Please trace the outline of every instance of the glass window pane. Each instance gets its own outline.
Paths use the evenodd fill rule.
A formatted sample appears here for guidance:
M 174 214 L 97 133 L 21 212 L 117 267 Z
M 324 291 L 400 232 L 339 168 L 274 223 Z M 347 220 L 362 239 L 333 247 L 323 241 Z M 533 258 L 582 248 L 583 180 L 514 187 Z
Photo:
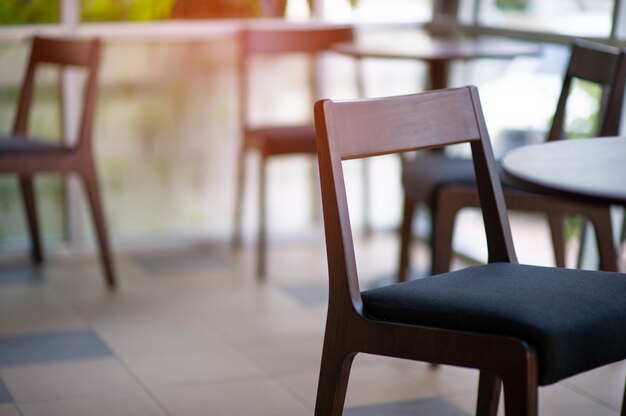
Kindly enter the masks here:
M 369 0 L 320 0 L 323 7 L 324 19 L 332 21 L 384 22 L 406 22 L 427 21 L 431 19 L 432 15 L 432 0 L 389 0 L 385 1 Z
M 609 36 L 611 29 L 614 0 L 554 0 L 550 1 L 532 0 L 482 0 L 480 4 L 479 24 L 507 28 L 581 36 L 593 36 L 604 37 Z
M 0 25 L 35 24 L 57 23 L 59 20 L 59 6 L 58 1 L 50 0 L 2 0 L 0 3 Z

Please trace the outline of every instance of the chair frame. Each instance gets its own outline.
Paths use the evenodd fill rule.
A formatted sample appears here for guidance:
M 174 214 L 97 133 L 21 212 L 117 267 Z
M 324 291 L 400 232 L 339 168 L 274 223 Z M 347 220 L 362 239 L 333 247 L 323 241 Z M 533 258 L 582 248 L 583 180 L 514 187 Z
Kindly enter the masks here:
M 618 136 L 626 76 L 626 53 L 615 48 L 577 40 L 573 45 L 571 58 L 565 75 L 553 122 L 546 141 L 563 140 L 566 105 L 573 77 L 593 82 L 604 86 L 598 136 Z M 565 267 L 564 217 L 568 215 L 581 215 L 589 220 L 594 227 L 600 258 L 600 270 L 617 271 L 617 260 L 616 249 L 613 244 L 610 211 L 609 206 L 506 188 L 503 193 L 509 209 L 542 213 L 547 214 L 555 257 L 555 262 L 558 267 Z M 432 229 L 430 238 L 431 258 L 431 274 L 438 274 L 448 271 L 452 257 L 452 241 L 456 216 L 462 208 L 472 207 L 479 208 L 480 203 L 475 186 L 443 184 L 436 194 L 430 210 L 432 221 Z M 412 200 L 405 191 L 402 225 L 400 229 L 400 247 L 397 281 L 406 281 L 410 260 L 410 248 L 412 237 L 412 222 L 416 205 L 419 201 Z M 596 62 L 600 58 L 613 61 L 613 65 L 598 66 Z
M 37 36 L 33 38 L 31 52 L 22 86 L 12 135 L 13 139 L 30 140 L 27 134 L 36 70 L 40 64 L 49 64 L 56 65 L 63 69 L 68 66 L 85 68 L 87 75 L 83 95 L 83 106 L 76 143 L 71 147 L 64 144 L 60 144 L 49 150 L 26 152 L 0 152 L 0 173 L 18 173 L 32 246 L 32 259 L 37 264 L 44 262 L 37 216 L 33 180 L 36 173 L 48 173 L 53 172 L 65 174 L 72 172 L 78 173 L 82 180 L 90 207 L 98 241 L 100 257 L 107 286 L 112 289 L 116 283 L 114 268 L 111 254 L 94 161 L 92 139 L 93 122 L 98 84 L 98 71 L 100 60 L 101 43 L 99 39 L 85 40 L 46 38 Z
M 257 127 L 251 126 L 248 111 L 249 97 L 251 90 L 249 78 L 252 56 L 267 55 L 282 55 L 301 53 L 309 55 L 309 86 L 313 96 L 319 96 L 321 91 L 321 80 L 317 75 L 315 57 L 330 50 L 332 45 L 338 42 L 353 40 L 352 28 L 345 26 L 313 24 L 307 27 L 300 25 L 296 26 L 284 25 L 277 27 L 267 25 L 251 26 L 240 33 L 240 57 L 238 66 L 240 113 L 240 122 L 242 137 L 238 153 L 235 208 L 233 238 L 233 247 L 241 247 L 243 203 L 246 173 L 246 160 L 248 152 L 256 150 L 260 156 L 258 176 L 259 195 L 258 206 L 259 215 L 256 246 L 257 263 L 256 272 L 258 278 L 262 280 L 266 276 L 267 240 L 267 164 L 269 157 L 294 154 L 315 154 L 315 136 L 311 136 L 310 145 L 305 148 L 296 149 L 273 147 L 266 143 L 252 139 Z M 313 170 L 312 175 L 315 179 L 311 180 L 314 194 L 317 195 L 316 174 Z M 271 126 L 280 128 L 285 126 Z
M 480 369 L 478 413 L 482 415 L 496 415 L 501 379 L 504 385 L 506 415 L 536 415 L 538 377 L 536 352 L 521 339 L 380 321 L 367 315 L 361 299 L 341 160 L 436 147 L 470 141 L 479 188 L 488 241 L 490 262 L 516 262 L 505 205 L 492 151 L 475 86 L 393 98 L 357 100 L 350 102 L 319 101 L 315 108 L 330 287 L 328 312 L 315 414 L 319 416 L 337 416 L 342 413 L 351 363 L 358 352 Z

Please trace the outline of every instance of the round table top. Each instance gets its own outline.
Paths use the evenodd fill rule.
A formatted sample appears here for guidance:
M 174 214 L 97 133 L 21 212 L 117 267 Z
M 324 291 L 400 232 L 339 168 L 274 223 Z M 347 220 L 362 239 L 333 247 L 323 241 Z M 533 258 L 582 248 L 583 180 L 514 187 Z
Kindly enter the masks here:
M 521 55 L 533 55 L 541 52 L 541 47 L 535 44 L 499 38 L 473 38 L 451 37 L 432 37 L 426 36 L 415 42 L 402 42 L 356 43 L 348 42 L 335 44 L 332 49 L 337 52 L 356 57 L 364 58 L 407 59 L 427 61 L 437 61 L 466 60 L 484 58 L 511 58 Z
M 541 192 L 602 203 L 626 204 L 626 137 L 609 137 L 607 138 L 573 139 L 556 141 L 523 147 L 512 151 L 505 156 L 502 161 L 504 172 L 515 184 L 530 191 Z

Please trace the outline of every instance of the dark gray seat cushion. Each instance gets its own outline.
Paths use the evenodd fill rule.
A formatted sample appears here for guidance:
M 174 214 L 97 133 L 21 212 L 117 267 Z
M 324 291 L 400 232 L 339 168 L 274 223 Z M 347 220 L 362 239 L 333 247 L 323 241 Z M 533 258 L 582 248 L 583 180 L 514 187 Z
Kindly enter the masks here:
M 62 152 L 70 150 L 66 145 L 53 143 L 27 138 L 23 136 L 0 136 L 0 153 L 4 153 L 9 154 L 9 153 L 18 154 L 30 153 L 53 152 Z
M 450 158 L 441 153 L 428 152 L 408 161 L 404 165 L 402 180 L 405 192 L 409 197 L 415 201 L 420 201 L 432 206 L 434 196 L 437 190 L 441 187 L 447 185 L 465 185 L 476 186 L 476 181 L 472 159 Z M 500 164 L 497 162 L 497 167 L 500 172 L 500 177 L 503 187 L 508 188 L 515 188 L 515 186 L 509 182 L 503 174 Z
M 626 358 L 626 274 L 539 267 L 505 263 L 494 263 L 362 292 L 365 310 L 374 317 L 382 320 L 410 324 L 517 337 L 525 341 L 537 351 L 539 362 L 539 380 L 542 385 L 550 384 L 575 374 Z

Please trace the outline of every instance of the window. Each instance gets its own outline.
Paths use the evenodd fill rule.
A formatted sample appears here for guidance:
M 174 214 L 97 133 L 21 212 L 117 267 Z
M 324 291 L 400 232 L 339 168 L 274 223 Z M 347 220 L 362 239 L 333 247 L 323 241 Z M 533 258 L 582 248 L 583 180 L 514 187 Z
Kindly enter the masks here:
M 371 0 L 318 0 L 322 7 L 324 18 L 331 21 L 338 21 L 373 22 L 388 23 L 429 21 L 432 15 L 432 0 L 389 0 L 385 1 Z
M 579 36 L 588 36 L 607 37 L 611 34 L 612 18 L 615 0 L 554 0 L 550 1 L 532 0 L 482 0 L 479 5 L 479 24 L 487 26 L 555 33 Z

